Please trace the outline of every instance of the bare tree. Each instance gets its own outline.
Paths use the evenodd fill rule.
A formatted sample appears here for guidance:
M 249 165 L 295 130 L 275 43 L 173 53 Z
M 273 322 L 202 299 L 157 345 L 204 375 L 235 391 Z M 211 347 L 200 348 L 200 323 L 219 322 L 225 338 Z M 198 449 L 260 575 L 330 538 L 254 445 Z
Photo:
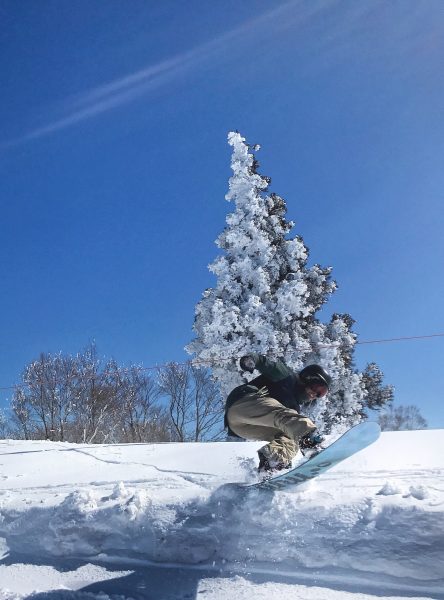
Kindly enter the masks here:
M 158 401 L 159 391 L 156 384 L 140 367 L 134 366 L 123 368 L 113 359 L 105 363 L 98 356 L 96 346 L 92 343 L 74 357 L 70 356 L 43 354 L 25 368 L 22 376 L 23 384 L 16 387 L 11 404 L 12 413 L 10 424 L 15 436 L 27 439 L 44 439 L 82 443 L 169 441 L 177 437 L 167 409 Z
M 10 425 L 6 416 L 6 415 L 3 410 L 0 409 L 0 439 L 5 439 L 11 436 L 11 430 Z
M 189 365 L 191 372 L 191 388 L 190 393 L 192 398 L 193 408 L 195 414 L 194 425 L 194 441 L 212 440 L 219 439 L 224 429 L 223 421 L 224 407 L 219 391 L 219 387 L 212 378 L 210 373 L 207 369 L 197 368 Z
M 120 368 L 116 364 L 108 366 L 107 371 L 108 375 L 113 381 L 118 409 L 118 414 L 116 418 L 119 428 L 119 438 L 125 442 L 143 442 L 170 441 L 174 437 L 167 411 L 158 402 L 160 392 L 154 380 L 147 375 L 141 367 L 133 366 L 126 368 Z
M 23 373 L 23 379 L 24 385 L 16 388 L 11 405 L 13 413 L 13 421 L 26 439 L 38 437 L 54 441 L 65 441 L 65 429 L 70 419 L 73 409 L 73 389 L 75 370 L 75 361 L 70 357 L 59 355 L 51 355 L 41 354 L 38 360 L 34 361 L 27 366 Z
M 406 406 L 399 406 L 395 408 L 392 407 L 387 411 L 379 415 L 379 419 L 378 420 L 382 430 L 387 431 L 414 430 L 427 428 L 428 424 L 416 406 L 412 405 Z
M 27 440 L 32 439 L 32 432 L 34 428 L 32 421 L 31 413 L 27 398 L 23 388 L 17 386 L 14 391 L 11 403 L 11 426 L 14 433 L 14 438 L 18 437 Z
M 39 360 L 30 363 L 25 369 L 23 375 L 23 380 L 26 386 L 26 391 L 23 398 L 22 413 L 25 401 L 31 418 L 35 424 L 35 429 L 41 428 L 45 439 L 50 439 L 53 432 L 54 408 L 50 402 L 50 394 L 48 394 L 47 385 L 50 379 L 47 372 L 49 365 L 49 359 L 47 355 L 41 354 Z
M 98 357 L 95 344 L 91 344 L 82 352 L 77 355 L 77 372 L 75 396 L 75 417 L 71 427 L 75 434 L 73 441 L 87 443 L 102 443 L 114 440 L 118 425 L 115 420 L 115 415 L 118 414 L 115 371 L 118 367 L 115 361 L 110 361 L 103 369 L 102 362 Z
M 77 362 L 75 357 L 60 354 L 53 358 L 53 370 L 52 374 L 53 378 L 51 390 L 51 400 L 55 407 L 55 419 L 53 427 L 55 427 L 56 437 L 59 441 L 66 441 L 66 431 L 72 416 L 75 405 L 76 395 Z
M 223 429 L 223 406 L 217 385 L 212 379 L 208 370 L 196 368 L 188 361 L 186 364 L 170 363 L 158 370 L 158 382 L 160 393 L 168 399 L 169 412 L 178 441 L 204 441 L 220 439 Z

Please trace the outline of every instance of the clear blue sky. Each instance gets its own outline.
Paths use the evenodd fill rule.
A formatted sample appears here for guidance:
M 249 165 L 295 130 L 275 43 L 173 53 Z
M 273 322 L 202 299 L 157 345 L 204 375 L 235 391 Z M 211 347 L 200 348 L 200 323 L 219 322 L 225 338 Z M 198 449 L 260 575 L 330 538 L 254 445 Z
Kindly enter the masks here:
M 95 339 L 100 354 L 124 364 L 141 362 L 146 366 L 186 358 L 183 347 L 190 340 L 195 305 L 204 289 L 215 283 L 206 266 L 218 255 L 214 242 L 231 207 L 224 199 L 230 174 L 227 132 L 236 128 L 252 143 L 260 143 L 260 172 L 272 178 L 271 189 L 286 198 L 289 215 L 311 252 L 311 261 L 333 266 L 339 289 L 324 312 L 349 312 L 357 321 L 355 328 L 361 340 L 443 333 L 444 251 L 443 217 L 444 161 L 444 3 L 440 0 L 270 2 L 266 0 L 183 1 L 45 0 L 38 2 L 1 0 L 0 63 L 2 86 L 0 97 L 1 304 L 0 385 L 18 383 L 23 366 L 43 352 L 76 352 Z M 396 387 L 397 404 L 417 404 L 432 427 L 444 427 L 443 357 L 444 337 L 425 340 L 360 346 L 356 356 L 360 369 L 374 359 Z M 0 401 L 4 406 L 11 392 L 2 391 Z

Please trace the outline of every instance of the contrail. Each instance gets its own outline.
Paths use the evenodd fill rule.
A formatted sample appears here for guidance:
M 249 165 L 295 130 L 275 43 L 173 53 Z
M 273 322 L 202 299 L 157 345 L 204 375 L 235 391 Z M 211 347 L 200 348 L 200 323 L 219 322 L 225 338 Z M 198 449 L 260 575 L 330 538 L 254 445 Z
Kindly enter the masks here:
M 252 43 L 257 54 L 261 50 L 261 46 L 274 40 L 284 33 L 296 36 L 301 35 L 302 60 L 299 52 L 294 58 L 299 67 L 325 69 L 350 58 L 357 46 L 362 45 L 368 34 L 366 49 L 372 57 L 383 58 L 388 47 L 392 57 L 398 56 L 395 66 L 406 59 L 406 55 L 417 42 L 422 29 L 417 29 L 417 17 L 422 5 L 415 12 L 403 13 L 397 24 L 397 34 L 392 33 L 391 18 L 382 9 L 387 9 L 386 3 L 364 4 L 344 4 L 335 0 L 291 0 L 236 27 L 201 45 L 67 99 L 61 108 L 63 115 L 40 127 L 36 127 L 18 138 L 0 143 L 0 151 L 46 136 L 130 103 L 136 99 L 174 82 L 181 76 L 203 65 L 215 65 L 218 61 L 231 58 L 242 51 L 252 52 Z M 324 24 L 324 35 L 320 37 L 316 33 L 320 23 Z M 314 32 L 308 27 L 315 24 Z M 374 24 L 368 27 L 369 19 Z M 386 42 L 382 43 L 381 36 Z
M 301 0 L 292 0 L 266 13 L 254 18 L 206 43 L 123 77 L 99 86 L 72 98 L 66 102 L 64 108 L 65 115 L 31 131 L 18 138 L 0 144 L 0 148 L 4 149 L 46 136 L 131 102 L 135 99 L 168 84 L 187 71 L 225 56 L 240 46 L 248 46 L 255 37 L 275 35 L 280 29 L 288 29 L 289 23 L 301 24 L 312 17 L 326 6 L 326 2 L 320 3 L 314 2 L 310 7 Z M 301 11 L 294 11 L 297 6 L 301 7 Z

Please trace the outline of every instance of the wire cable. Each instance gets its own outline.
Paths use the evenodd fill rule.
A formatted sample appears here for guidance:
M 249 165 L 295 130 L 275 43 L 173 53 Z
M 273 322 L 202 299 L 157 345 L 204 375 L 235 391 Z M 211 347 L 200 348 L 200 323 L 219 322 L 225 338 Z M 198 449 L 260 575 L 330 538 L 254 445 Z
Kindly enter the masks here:
M 371 340 L 356 341 L 354 345 L 366 345 L 406 341 L 419 340 L 444 337 L 444 333 L 435 333 L 435 334 L 412 336 L 407 336 L 392 338 L 386 338 Z M 121 368 L 120 371 L 142 371 L 159 370 L 167 367 L 172 364 L 179 366 L 186 366 L 190 361 L 179 363 L 172 361 L 173 362 L 158 365 L 145 367 L 139 366 L 134 366 L 127 368 Z M 209 359 L 207 360 L 195 360 L 191 363 L 195 365 L 199 364 L 211 366 L 223 362 L 229 362 L 237 358 L 235 357 L 227 359 L 220 359 L 217 361 Z M 0 387 L 0 391 L 5 391 L 14 390 L 27 387 L 27 384 L 18 384 L 10 386 L 4 386 Z M 318 348 L 338 347 L 339 343 L 333 343 L 331 344 L 319 344 L 315 346 Z M 98 373 L 91 377 L 91 379 L 112 375 L 112 373 L 102 372 L 103 373 Z M 78 377 L 77 373 L 74 377 Z

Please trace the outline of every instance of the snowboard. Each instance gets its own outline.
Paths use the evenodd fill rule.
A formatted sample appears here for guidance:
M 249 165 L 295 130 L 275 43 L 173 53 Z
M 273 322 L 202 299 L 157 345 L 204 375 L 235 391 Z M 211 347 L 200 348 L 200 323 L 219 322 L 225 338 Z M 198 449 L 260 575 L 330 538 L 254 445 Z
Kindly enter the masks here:
M 256 488 L 264 490 L 285 490 L 291 488 L 316 477 L 322 474 L 342 461 L 358 452 L 376 441 L 379 437 L 381 431 L 379 425 L 375 422 L 365 422 L 354 426 L 327 447 L 314 456 L 303 463 L 283 473 L 262 481 L 251 484 L 243 484 L 244 488 L 252 489 Z

